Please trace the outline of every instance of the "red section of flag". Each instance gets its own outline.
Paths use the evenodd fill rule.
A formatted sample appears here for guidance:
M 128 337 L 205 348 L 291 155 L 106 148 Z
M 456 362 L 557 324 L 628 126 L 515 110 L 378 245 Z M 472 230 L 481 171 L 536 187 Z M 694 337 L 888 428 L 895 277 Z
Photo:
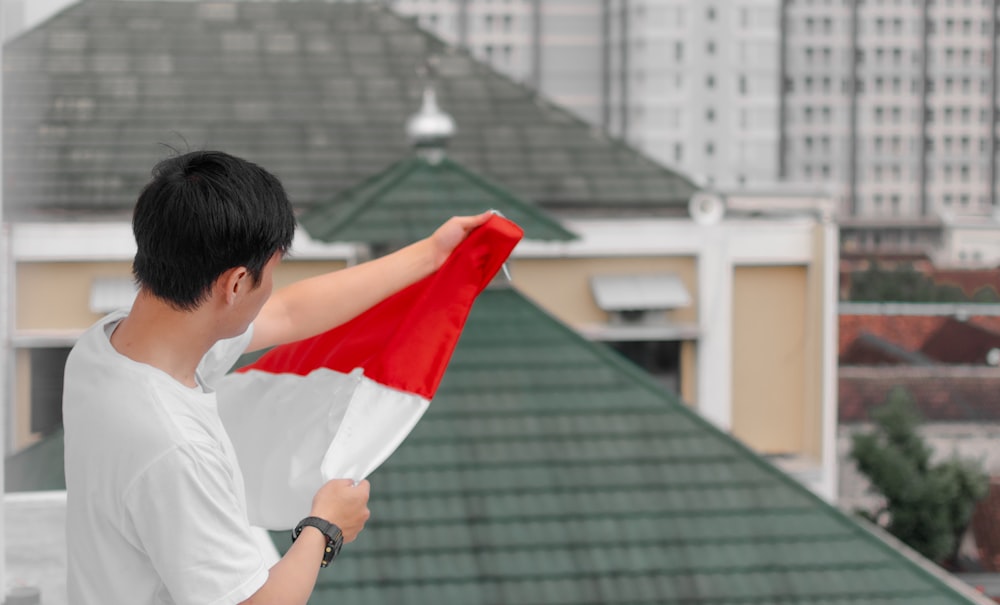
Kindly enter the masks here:
M 306 375 L 319 367 L 346 373 L 360 366 L 368 378 L 387 386 L 431 399 L 444 373 L 474 300 L 492 279 L 523 235 L 523 231 L 514 223 L 499 216 L 493 216 L 467 236 L 438 271 L 381 302 L 349 322 L 313 338 L 277 347 L 252 364 L 238 371 L 257 370 L 272 373 L 288 373 Z

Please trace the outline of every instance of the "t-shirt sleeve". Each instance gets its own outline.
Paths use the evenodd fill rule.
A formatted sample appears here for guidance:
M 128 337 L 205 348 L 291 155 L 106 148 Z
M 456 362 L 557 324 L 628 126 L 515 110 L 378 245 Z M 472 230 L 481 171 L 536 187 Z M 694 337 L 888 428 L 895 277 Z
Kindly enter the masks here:
M 234 478 L 222 454 L 207 446 L 185 445 L 162 455 L 129 486 L 124 496 L 125 532 L 134 536 L 158 573 L 173 601 L 179 605 L 227 605 L 240 603 L 254 594 L 267 581 L 268 571 L 263 558 L 256 545 L 235 488 Z
M 235 337 L 218 341 L 204 356 L 198 367 L 198 374 L 209 384 L 214 384 L 231 369 L 233 365 L 246 350 L 250 343 L 253 333 L 252 325 L 242 334 Z

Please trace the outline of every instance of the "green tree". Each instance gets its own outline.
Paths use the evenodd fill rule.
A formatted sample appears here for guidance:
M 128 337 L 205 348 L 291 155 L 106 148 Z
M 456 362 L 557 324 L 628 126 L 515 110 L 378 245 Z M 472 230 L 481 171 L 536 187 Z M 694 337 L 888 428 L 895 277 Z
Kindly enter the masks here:
M 972 298 L 972 302 L 981 303 L 993 303 L 1000 302 L 1000 295 L 992 285 L 985 285 L 976 290 L 973 294 Z
M 851 272 L 849 300 L 855 302 L 970 302 L 970 298 L 957 286 L 949 284 L 937 284 L 932 279 L 909 264 L 902 264 L 892 269 L 885 268 L 873 259 L 866 270 Z M 977 302 L 990 302 L 990 294 L 996 295 L 996 291 L 981 293 Z
M 951 566 L 955 562 L 962 537 L 970 521 L 975 503 L 987 493 L 988 478 L 979 465 L 955 457 L 939 463 L 932 463 L 932 450 L 918 433 L 921 419 L 905 389 L 896 386 L 889 394 L 886 403 L 872 411 L 871 416 L 875 424 L 874 431 L 854 435 L 850 455 L 862 473 L 868 477 L 872 485 L 885 499 L 884 507 L 874 513 L 860 512 L 866 518 L 883 526 L 892 534 L 928 558 L 942 565 Z

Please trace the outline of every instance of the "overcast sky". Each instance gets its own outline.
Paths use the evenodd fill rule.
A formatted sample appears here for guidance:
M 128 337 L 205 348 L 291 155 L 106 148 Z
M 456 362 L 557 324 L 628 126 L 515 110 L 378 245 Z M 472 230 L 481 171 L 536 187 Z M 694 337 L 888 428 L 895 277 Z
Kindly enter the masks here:
M 4 33 L 10 32 L 12 26 L 18 31 L 35 26 L 66 6 L 72 4 L 78 0 L 0 0 L 4 8 L 3 14 L 5 19 L 10 19 L 19 14 L 21 23 L 4 23 Z
M 13 0 L 23 2 L 25 9 L 25 19 L 26 25 L 31 26 L 35 25 L 53 14 L 64 7 L 74 3 L 77 0 Z M 2 0 L 6 2 L 11 0 Z

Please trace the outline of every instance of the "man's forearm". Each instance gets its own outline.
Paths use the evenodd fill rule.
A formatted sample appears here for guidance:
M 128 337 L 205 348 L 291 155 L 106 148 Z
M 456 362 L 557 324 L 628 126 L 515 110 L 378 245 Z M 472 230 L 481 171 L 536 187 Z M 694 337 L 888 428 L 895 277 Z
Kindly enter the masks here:
M 316 528 L 306 527 L 284 556 L 271 568 L 266 583 L 253 595 L 241 605 L 305 605 L 314 589 L 326 543 L 326 537 Z
M 351 267 L 300 281 L 276 291 L 258 316 L 249 349 L 254 350 L 307 338 L 349 321 L 387 297 L 432 273 L 440 261 L 436 256 L 433 244 L 429 239 L 424 239 L 389 255 Z

